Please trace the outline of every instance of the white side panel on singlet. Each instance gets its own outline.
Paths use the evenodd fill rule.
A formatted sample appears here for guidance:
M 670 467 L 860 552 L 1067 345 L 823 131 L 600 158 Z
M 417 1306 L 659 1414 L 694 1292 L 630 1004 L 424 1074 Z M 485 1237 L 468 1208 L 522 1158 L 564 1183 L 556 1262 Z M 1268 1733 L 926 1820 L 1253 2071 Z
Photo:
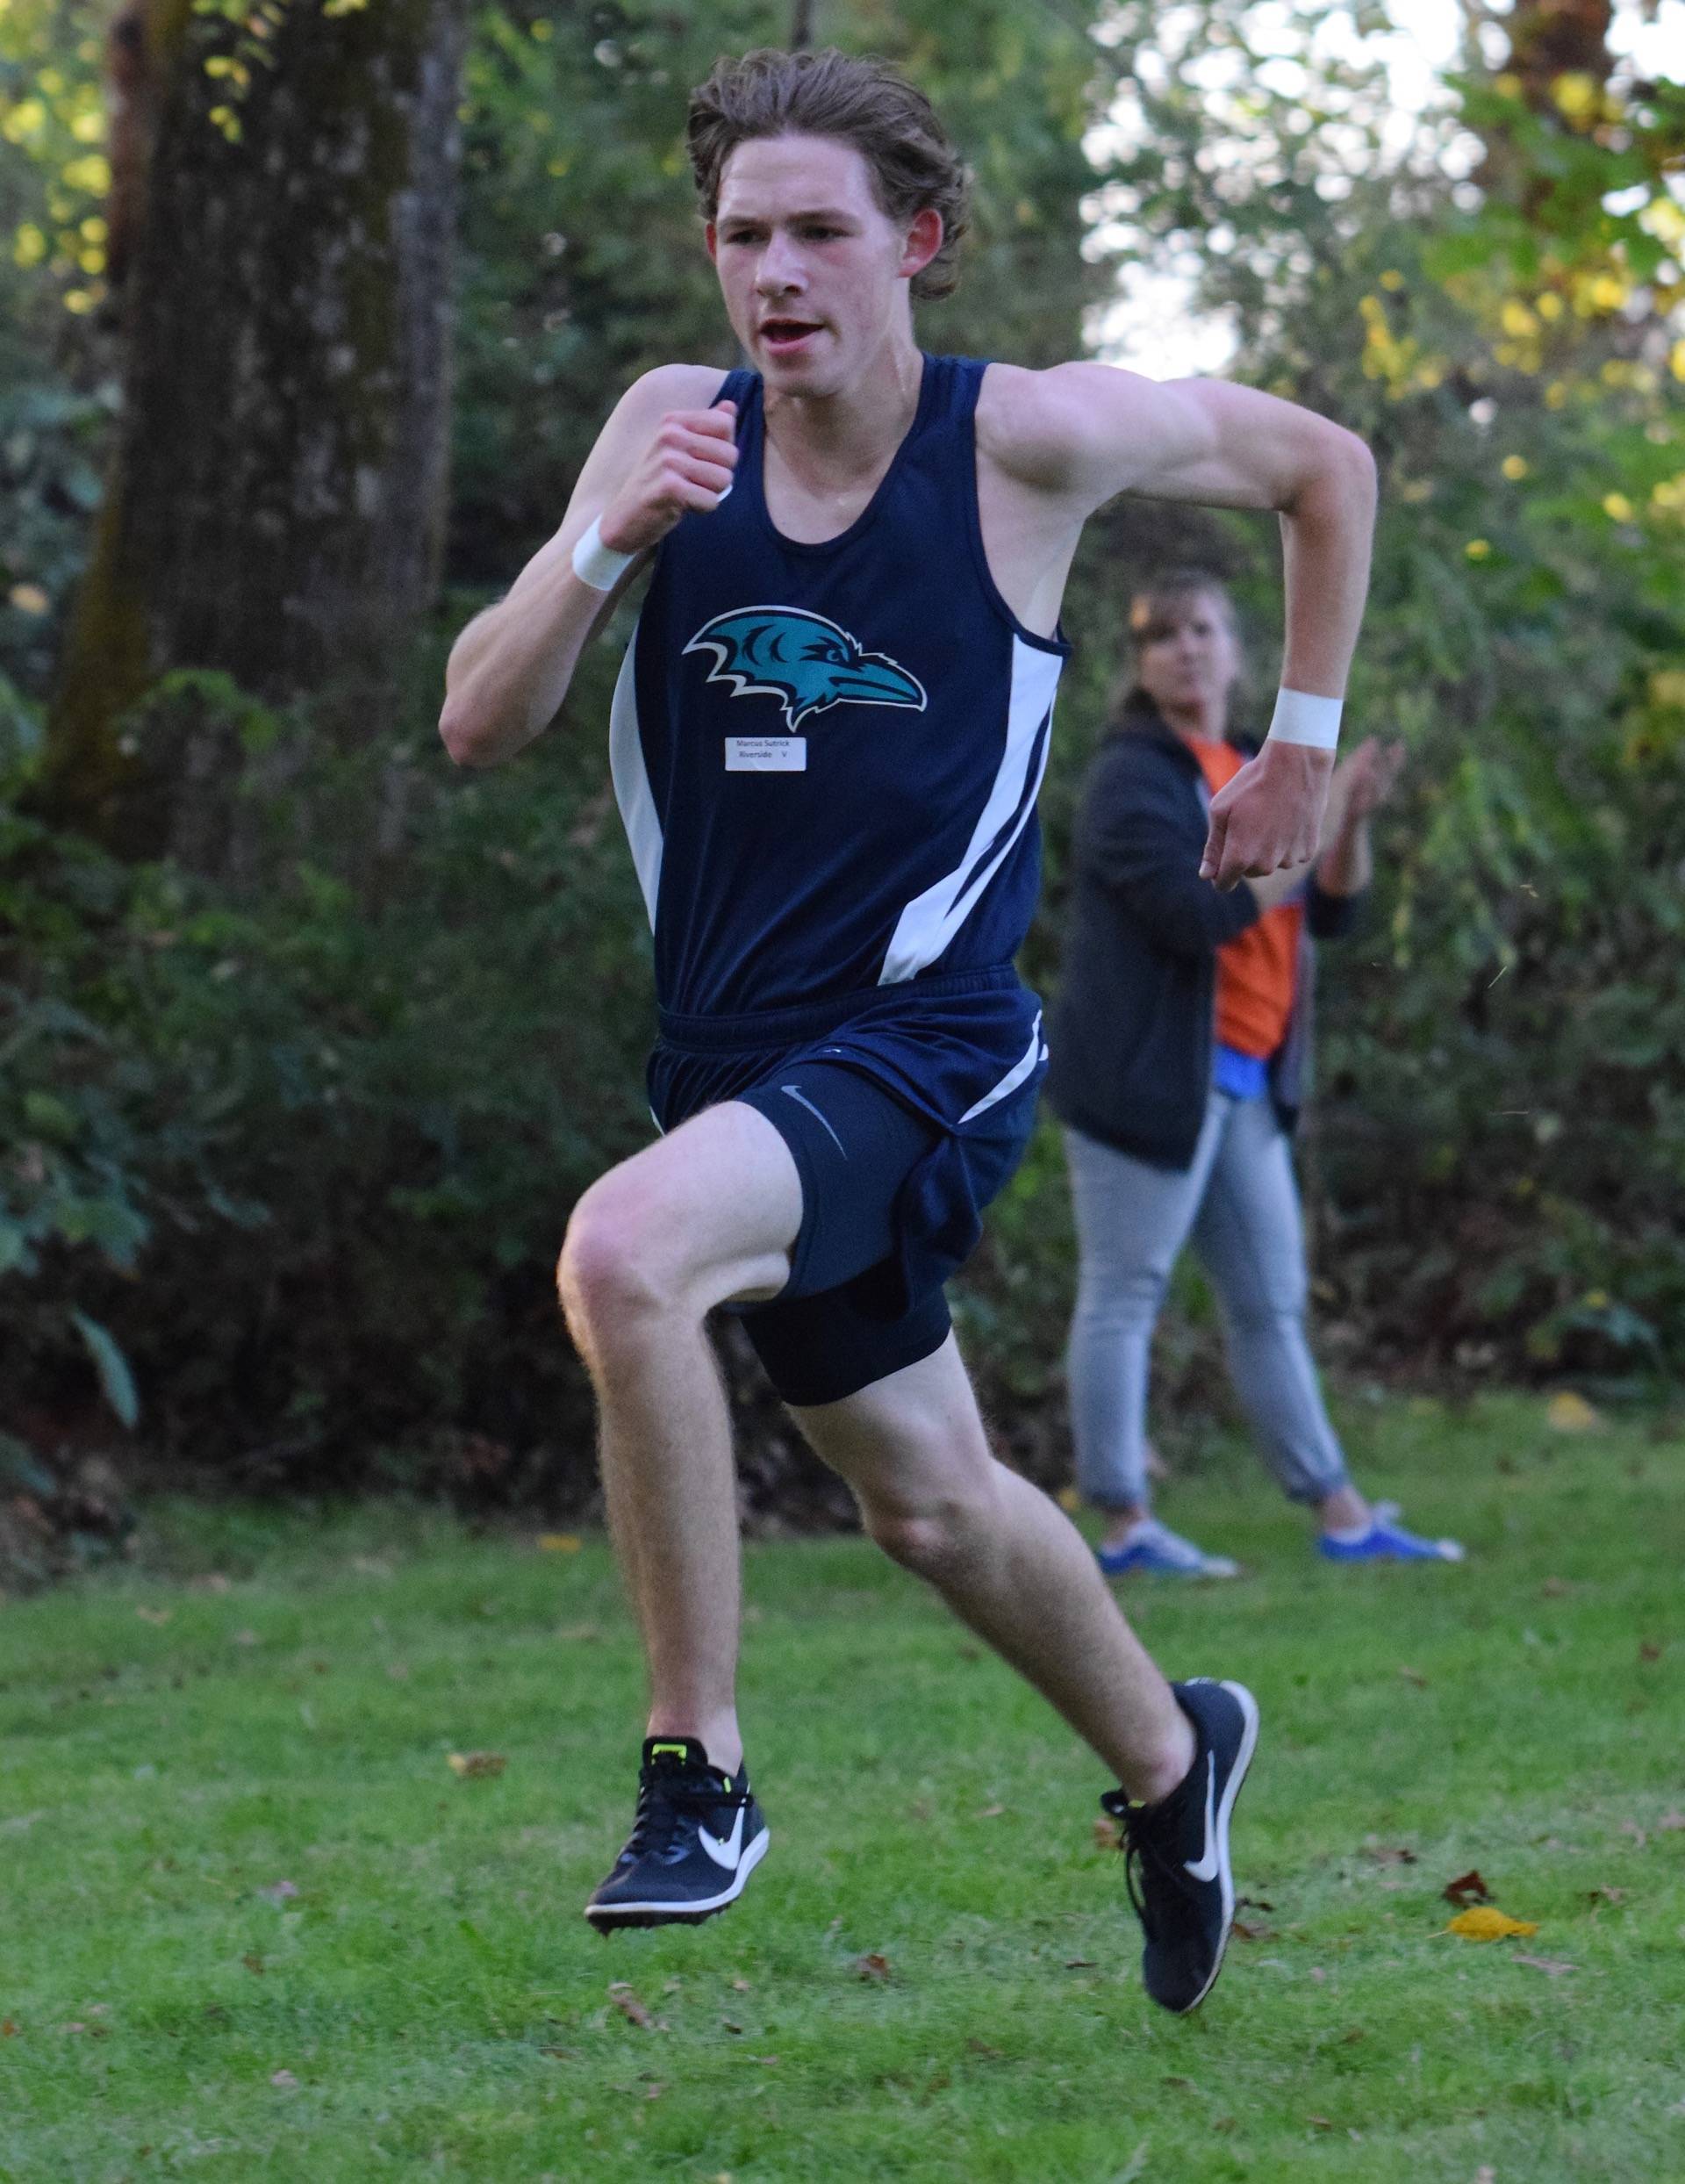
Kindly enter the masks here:
M 1047 727 L 1063 663 L 1062 656 L 1026 643 L 1015 634 L 1005 745 L 995 779 L 959 866 L 906 905 L 894 928 L 878 983 L 886 985 L 909 980 L 941 958 L 1030 820 L 1047 758 L 1048 737 L 1041 733 Z
M 635 658 L 638 634 L 635 627 L 616 684 L 610 716 L 611 771 L 614 791 L 652 930 L 655 924 L 663 844 L 662 830 L 643 758 L 636 700 Z

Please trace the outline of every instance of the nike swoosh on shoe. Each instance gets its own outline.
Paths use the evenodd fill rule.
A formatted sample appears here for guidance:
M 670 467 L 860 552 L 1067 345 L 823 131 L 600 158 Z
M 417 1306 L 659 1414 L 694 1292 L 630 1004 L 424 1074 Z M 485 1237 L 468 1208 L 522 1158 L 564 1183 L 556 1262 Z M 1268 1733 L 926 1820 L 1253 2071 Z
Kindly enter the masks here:
M 1198 1882 L 1208 1882 L 1216 1877 L 1219 1868 L 1219 1858 L 1215 1829 L 1215 1755 L 1208 1750 L 1208 1779 L 1205 1802 L 1204 1850 L 1199 1861 L 1184 1861 L 1185 1871 Z
M 728 1841 L 721 1841 L 699 1823 L 697 1830 L 698 1839 L 706 1854 L 717 1864 L 728 1871 L 735 1871 L 740 1860 L 745 1810 L 740 1807 L 736 1812 L 732 1833 Z

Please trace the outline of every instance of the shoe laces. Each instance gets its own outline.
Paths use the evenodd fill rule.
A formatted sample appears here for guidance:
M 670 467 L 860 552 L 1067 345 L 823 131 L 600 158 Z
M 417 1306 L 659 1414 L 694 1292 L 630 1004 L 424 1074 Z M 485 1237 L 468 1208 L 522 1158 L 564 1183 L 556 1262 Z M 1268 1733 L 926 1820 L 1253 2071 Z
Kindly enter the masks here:
M 649 1856 L 663 1858 L 674 1852 L 676 1836 L 685 1823 L 696 1823 L 722 1807 L 731 1813 L 749 1805 L 749 1789 L 728 1787 L 710 1771 L 671 1765 L 642 1768 L 633 1828 L 621 1857 Z
M 1122 1824 L 1126 1890 L 1149 1943 L 1156 1945 L 1162 1937 L 1161 1925 L 1151 1908 L 1155 1883 L 1159 1885 L 1161 1902 L 1165 1888 L 1177 1894 L 1187 1893 L 1187 1880 L 1176 1860 L 1167 1853 L 1164 1840 L 1164 1806 L 1134 1806 L 1122 1792 L 1110 1792 L 1101 1798 L 1102 1807 Z

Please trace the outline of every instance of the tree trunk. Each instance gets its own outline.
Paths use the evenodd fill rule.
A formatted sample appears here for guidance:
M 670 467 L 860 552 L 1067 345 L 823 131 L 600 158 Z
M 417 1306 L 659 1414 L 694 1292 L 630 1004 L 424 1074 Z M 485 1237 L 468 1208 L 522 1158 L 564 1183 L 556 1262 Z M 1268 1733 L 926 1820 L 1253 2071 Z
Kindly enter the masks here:
M 147 187 L 127 278 L 125 405 L 113 474 L 68 642 L 50 722 L 45 795 L 52 812 L 123 843 L 123 790 L 143 758 L 118 731 L 122 715 L 165 672 L 217 670 L 269 704 L 312 693 L 328 730 L 348 741 L 377 733 L 389 720 L 402 660 L 434 585 L 443 513 L 458 100 L 466 0 L 282 0 L 237 22 L 183 0 L 140 0 L 155 113 Z

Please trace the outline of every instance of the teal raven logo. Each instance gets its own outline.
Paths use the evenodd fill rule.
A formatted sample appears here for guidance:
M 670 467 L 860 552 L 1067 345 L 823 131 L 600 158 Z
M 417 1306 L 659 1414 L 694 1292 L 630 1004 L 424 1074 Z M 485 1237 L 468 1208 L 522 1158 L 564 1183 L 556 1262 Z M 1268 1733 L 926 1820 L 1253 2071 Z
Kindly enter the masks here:
M 928 699 L 921 685 L 886 656 L 866 650 L 852 635 L 826 618 L 803 610 L 770 606 L 738 610 L 715 618 L 695 634 L 685 649 L 685 654 L 709 650 L 715 655 L 708 682 L 729 681 L 734 695 L 770 694 L 781 700 L 787 727 L 793 732 L 807 717 L 844 702 L 924 708 Z

